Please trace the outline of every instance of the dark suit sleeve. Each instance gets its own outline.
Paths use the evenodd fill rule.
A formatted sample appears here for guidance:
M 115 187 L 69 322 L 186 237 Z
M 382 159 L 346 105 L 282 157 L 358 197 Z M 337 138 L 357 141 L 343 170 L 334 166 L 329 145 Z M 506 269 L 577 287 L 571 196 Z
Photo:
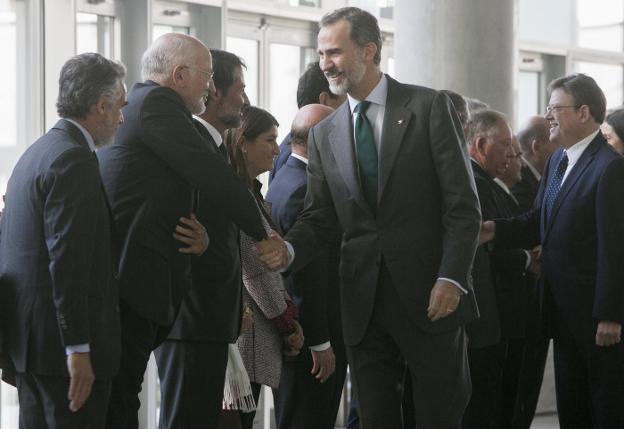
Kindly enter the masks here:
M 302 296 L 303 300 L 300 310 L 300 320 L 304 333 L 307 346 L 313 346 L 325 343 L 330 339 L 327 295 L 329 255 L 327 248 L 308 264 L 301 269 L 292 273 L 292 279 L 296 291 Z
M 524 250 L 517 248 L 507 249 L 509 248 L 494 248 L 489 254 L 493 265 L 498 273 L 504 276 L 515 277 L 521 277 L 525 271 L 527 256 Z M 498 201 L 495 192 L 490 186 L 497 186 L 487 182 L 482 178 L 475 176 L 475 181 L 478 192 L 479 199 L 482 215 L 484 221 L 492 220 L 499 216 L 499 205 L 503 203 Z
M 624 201 L 621 196 L 624 188 L 624 159 L 617 159 L 609 164 L 599 182 L 596 199 L 597 251 L 597 262 L 596 289 L 593 308 L 593 317 L 600 320 L 624 322 L 624 253 L 621 248 L 624 240 Z
M 477 245 L 481 219 L 476 191 L 472 172 L 466 152 L 463 134 L 459 120 L 450 100 L 445 94 L 438 93 L 433 101 L 429 126 L 431 151 L 437 174 L 443 201 L 442 222 L 444 231 L 442 247 L 443 251 L 438 276 L 452 279 L 467 287 L 467 277 L 470 270 Z
M 98 211 L 102 191 L 96 161 L 84 147 L 65 151 L 52 165 L 44 180 L 44 186 L 48 190 L 44 205 L 44 233 L 49 259 L 49 268 L 52 284 L 52 294 L 63 346 L 90 343 L 88 313 L 88 295 L 99 293 L 90 282 L 90 269 L 97 261 L 93 260 L 94 252 L 90 251 L 95 242 Z
M 305 333 L 306 345 L 311 346 L 318 345 L 329 341 L 329 327 L 327 295 L 329 254 L 325 245 L 325 250 L 309 263 L 297 271 L 291 273 L 289 281 L 295 300 L 301 302 L 300 309 L 300 322 Z M 279 210 L 275 210 L 276 219 L 284 232 L 288 232 L 297 219 L 303 208 L 306 191 L 306 187 L 302 186 L 293 192 L 287 200 L 286 204 Z
M 308 163 L 307 176 L 308 180 L 307 189 L 303 210 L 297 221 L 285 237 L 293 246 L 295 250 L 295 260 L 291 266 L 291 270 L 298 270 L 311 261 L 325 244 L 329 242 L 335 234 L 339 234 L 340 228 L 335 209 L 322 165 L 316 136 L 319 131 L 316 126 L 309 131 L 308 144 Z
M 152 91 L 145 99 L 141 111 L 141 127 L 145 144 L 165 163 L 193 186 L 200 190 L 213 204 L 215 208 L 222 211 L 247 234 L 258 241 L 267 237 L 253 198 L 244 184 L 226 163 L 214 147 L 205 144 L 184 108 L 168 88 L 159 88 Z

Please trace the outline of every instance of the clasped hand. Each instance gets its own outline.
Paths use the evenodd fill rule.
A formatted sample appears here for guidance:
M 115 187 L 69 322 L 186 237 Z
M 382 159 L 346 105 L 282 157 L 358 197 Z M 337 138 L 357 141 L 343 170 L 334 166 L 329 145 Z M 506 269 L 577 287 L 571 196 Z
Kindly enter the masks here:
M 289 256 L 287 248 L 284 241 L 279 234 L 274 231 L 270 231 L 268 238 L 256 243 L 255 247 L 259 259 L 270 271 L 278 271 L 288 266 Z
M 304 344 L 304 337 L 302 327 L 295 319 L 294 323 L 296 328 L 294 332 L 284 337 L 284 354 L 287 356 L 295 356 L 299 354 Z

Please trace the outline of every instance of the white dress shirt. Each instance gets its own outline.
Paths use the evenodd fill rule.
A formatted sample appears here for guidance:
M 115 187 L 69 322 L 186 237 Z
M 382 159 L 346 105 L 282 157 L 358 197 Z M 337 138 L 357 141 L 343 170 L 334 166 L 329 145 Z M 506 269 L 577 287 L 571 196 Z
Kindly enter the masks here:
M 568 163 L 567 168 L 562 180 L 561 185 L 562 186 L 572 169 L 578 161 L 582 154 L 596 136 L 600 131 L 599 127 L 592 133 L 566 150 L 564 150 L 567 155 L 568 159 Z

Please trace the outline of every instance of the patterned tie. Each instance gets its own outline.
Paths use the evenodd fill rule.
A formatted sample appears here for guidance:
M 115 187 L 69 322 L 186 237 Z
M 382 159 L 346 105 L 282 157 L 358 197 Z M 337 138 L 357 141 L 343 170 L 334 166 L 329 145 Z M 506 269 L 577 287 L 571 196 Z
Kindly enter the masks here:
M 549 219 L 556 199 L 559 191 L 561 187 L 562 180 L 566 171 L 568 164 L 568 160 L 567 153 L 564 151 L 556 170 L 549 184 L 545 194 L 546 214 L 546 219 Z
M 370 101 L 362 101 L 355 107 L 354 112 L 356 114 L 355 129 L 355 141 L 360 181 L 363 195 L 373 213 L 376 213 L 378 188 L 378 156 L 374 138 L 373 128 L 365 113 L 370 105 Z

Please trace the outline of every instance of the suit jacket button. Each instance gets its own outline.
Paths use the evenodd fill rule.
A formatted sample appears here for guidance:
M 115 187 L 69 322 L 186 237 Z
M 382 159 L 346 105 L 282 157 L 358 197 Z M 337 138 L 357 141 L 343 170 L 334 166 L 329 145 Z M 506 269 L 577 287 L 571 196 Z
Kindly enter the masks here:
M 115 308 L 116 312 L 119 313 L 120 313 L 120 308 L 118 304 Z
M 117 270 L 116 269 L 113 273 L 113 277 L 115 280 L 119 280 L 119 274 Z

